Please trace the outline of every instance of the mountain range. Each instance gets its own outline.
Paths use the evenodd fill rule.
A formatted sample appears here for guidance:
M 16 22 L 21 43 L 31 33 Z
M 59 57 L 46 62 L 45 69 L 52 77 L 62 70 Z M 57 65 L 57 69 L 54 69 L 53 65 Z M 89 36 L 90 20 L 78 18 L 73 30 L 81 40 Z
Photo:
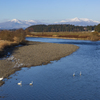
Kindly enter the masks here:
M 32 20 L 21 20 L 14 19 L 4 22 L 0 23 L 0 29 L 16 29 L 23 28 L 24 29 L 32 25 L 43 24 L 41 22 Z
M 91 26 L 96 25 L 100 23 L 99 21 L 95 21 L 91 19 L 85 18 L 76 18 L 78 17 L 71 19 L 62 20 L 59 22 L 55 22 L 57 25 L 57 23 L 64 24 L 71 24 L 77 26 L 88 26 L 93 25 Z
M 24 28 L 24 29 L 32 25 L 45 24 L 47 24 L 39 21 L 31 20 L 23 20 L 11 19 L 13 20 L 9 20 L 5 22 L 0 23 L 0 29 L 13 29 Z M 72 19 L 60 20 L 62 21 L 51 23 L 54 24 L 71 24 L 77 26 L 82 26 L 95 25 L 100 24 L 100 22 L 99 21 L 95 21 L 90 19 L 84 18 L 76 18 L 78 17 Z

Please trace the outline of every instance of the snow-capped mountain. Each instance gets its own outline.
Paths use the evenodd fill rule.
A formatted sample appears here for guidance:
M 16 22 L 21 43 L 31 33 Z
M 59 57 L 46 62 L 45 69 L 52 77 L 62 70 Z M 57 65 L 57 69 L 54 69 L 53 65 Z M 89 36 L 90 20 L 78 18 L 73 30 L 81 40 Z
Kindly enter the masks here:
M 0 23 L 0 29 L 13 29 L 16 28 L 14 29 L 22 28 L 26 28 L 32 25 L 41 24 L 41 22 L 32 20 L 21 20 L 14 19 L 10 20 L 6 21 L 7 22 Z
M 79 26 L 83 26 L 92 25 L 96 25 L 100 23 L 99 21 L 95 21 L 91 19 L 85 18 L 79 18 L 75 17 L 77 18 L 69 19 L 61 20 L 60 22 L 56 22 L 57 25 L 57 23 L 62 24 L 70 24 Z
M 9 20 L 5 22 L 0 23 L 0 29 L 15 29 L 22 28 L 26 28 L 32 25 L 43 24 L 47 24 L 39 21 L 31 20 L 23 20 L 11 19 L 13 20 Z M 62 20 L 59 22 L 51 23 L 54 24 L 70 24 L 80 26 L 94 25 L 96 25 L 100 24 L 100 22 L 99 21 L 95 21 L 90 19 L 84 18 L 79 18 L 75 17 L 77 18 L 69 19 Z

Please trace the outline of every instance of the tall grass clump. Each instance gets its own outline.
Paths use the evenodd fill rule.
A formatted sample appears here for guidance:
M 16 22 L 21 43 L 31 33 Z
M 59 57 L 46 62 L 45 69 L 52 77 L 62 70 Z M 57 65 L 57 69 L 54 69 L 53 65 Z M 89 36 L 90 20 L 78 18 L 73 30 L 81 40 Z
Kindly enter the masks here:
M 4 30 L 0 32 L 0 40 L 5 40 L 14 42 L 18 43 L 22 43 L 25 42 L 25 31 L 23 29 L 19 29 L 15 31 L 12 31 Z
M 25 39 L 26 33 L 23 29 L 19 29 L 15 31 L 10 31 L 6 30 L 0 31 L 0 51 L 2 51 L 5 47 L 12 46 L 20 44 L 25 44 L 26 43 Z

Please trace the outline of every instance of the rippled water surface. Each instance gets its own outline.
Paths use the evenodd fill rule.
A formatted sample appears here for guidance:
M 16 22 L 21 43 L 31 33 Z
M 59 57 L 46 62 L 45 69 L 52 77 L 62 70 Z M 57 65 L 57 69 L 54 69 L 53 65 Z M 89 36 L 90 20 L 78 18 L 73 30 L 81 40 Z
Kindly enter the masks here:
M 18 71 L 14 74 L 9 77 L 13 77 L 10 79 L 3 79 L 5 80 L 5 84 L 4 85 L 0 87 L 0 96 L 5 96 L 5 98 L 0 98 L 0 99 L 7 100 L 100 100 L 100 42 L 83 41 L 77 40 L 58 39 L 44 38 L 26 38 L 27 40 L 34 41 L 47 42 L 65 44 L 74 44 L 80 47 L 77 51 L 70 55 L 60 59 L 61 60 L 56 61 L 52 61 L 52 63 L 45 65 L 28 68 L 22 68 L 22 70 L 20 71 Z M 17 83 L 19 82 L 22 81 L 22 86 L 18 86 Z M 33 82 L 33 86 L 30 86 L 29 84 L 32 80 Z M 73 78 L 73 74 L 75 71 L 75 75 Z M 80 74 L 80 70 L 82 73 L 81 77 Z

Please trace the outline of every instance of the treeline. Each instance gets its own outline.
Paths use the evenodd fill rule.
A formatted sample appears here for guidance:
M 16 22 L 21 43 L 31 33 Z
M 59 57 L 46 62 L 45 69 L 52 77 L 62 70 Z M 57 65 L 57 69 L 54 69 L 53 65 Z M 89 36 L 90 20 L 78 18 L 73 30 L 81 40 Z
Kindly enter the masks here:
M 94 30 L 96 26 L 76 26 L 68 24 L 59 24 L 55 25 L 33 25 L 27 28 L 28 31 L 31 32 L 73 32 L 86 31 L 90 31 Z
M 100 24 L 99 24 L 95 27 L 95 31 L 100 32 Z

